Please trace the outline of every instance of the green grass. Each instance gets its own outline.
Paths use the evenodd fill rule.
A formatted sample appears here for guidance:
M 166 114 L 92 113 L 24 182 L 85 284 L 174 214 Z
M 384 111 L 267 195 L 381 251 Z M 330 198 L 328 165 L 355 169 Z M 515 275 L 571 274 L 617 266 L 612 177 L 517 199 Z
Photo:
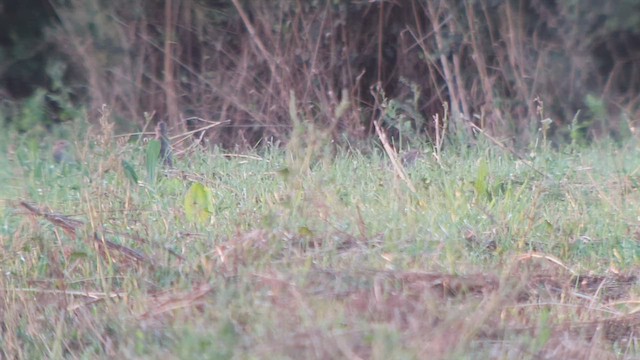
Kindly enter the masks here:
M 440 164 L 429 153 L 407 172 L 417 192 L 413 193 L 395 174 L 382 149 L 365 156 L 356 151 L 339 150 L 330 156 L 307 149 L 264 149 L 246 157 L 226 156 L 220 151 L 195 151 L 178 158 L 176 170 L 160 171 L 154 183 L 148 180 L 144 146 L 133 143 L 102 145 L 95 141 L 75 142 L 79 165 L 56 165 L 49 159 L 49 142 L 34 145 L 16 136 L 0 144 L 0 295 L 0 358 L 354 358 L 535 358 L 550 355 L 631 358 L 640 354 L 635 345 L 639 324 L 633 322 L 619 334 L 605 326 L 594 336 L 588 325 L 631 313 L 634 308 L 635 278 L 619 278 L 637 269 L 640 253 L 639 202 L 640 150 L 634 143 L 558 151 L 537 151 L 521 159 L 483 142 L 471 149 L 445 148 Z M 212 219 L 203 223 L 190 222 L 184 211 L 184 196 L 194 181 L 205 185 L 214 197 Z M 53 223 L 24 209 L 20 201 L 82 221 L 75 238 Z M 143 254 L 147 261 L 128 261 L 119 250 L 104 250 L 94 239 L 94 234 Z M 124 159 L 131 165 L 141 182 L 134 185 L 121 166 Z M 563 267 L 583 276 L 573 278 Z M 595 279 L 596 286 L 588 287 L 585 281 Z M 522 258 L 533 252 L 539 257 Z

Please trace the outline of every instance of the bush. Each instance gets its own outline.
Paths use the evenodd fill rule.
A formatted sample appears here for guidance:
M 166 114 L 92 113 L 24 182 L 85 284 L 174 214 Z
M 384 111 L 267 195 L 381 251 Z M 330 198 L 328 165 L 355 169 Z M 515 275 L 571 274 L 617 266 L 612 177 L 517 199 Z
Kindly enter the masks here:
M 225 126 L 208 132 L 208 138 L 225 146 L 251 147 L 263 141 L 287 141 L 293 126 L 289 111 L 289 98 L 293 92 L 301 119 L 326 129 L 334 140 L 367 138 L 373 131 L 371 120 L 382 118 L 393 136 L 413 131 L 412 137 L 424 138 L 435 133 L 434 115 L 444 116 L 445 103 L 451 112 L 450 135 L 470 134 L 469 120 L 495 135 L 510 136 L 523 146 L 535 137 L 543 119 L 551 119 L 550 133 L 553 140 L 563 142 L 575 135 L 570 125 L 577 120 L 585 139 L 629 132 L 621 131 L 639 110 L 635 95 L 640 85 L 637 58 L 640 0 L 625 0 L 614 5 L 595 1 L 498 0 L 373 2 L 279 0 L 268 2 L 251 0 L 147 1 L 60 0 L 55 7 L 60 23 L 49 32 L 49 38 L 68 58 L 70 71 L 80 74 L 88 91 L 71 90 L 71 98 L 85 93 L 89 108 L 95 111 L 108 103 L 123 126 L 145 127 L 144 112 L 156 112 L 158 120 L 166 120 L 175 131 L 200 128 L 208 121 L 229 121 Z M 601 102 L 605 117 L 600 121 L 575 116 L 578 110 L 593 109 L 594 100 Z M 394 107 L 394 119 L 380 100 L 382 94 Z M 544 118 L 540 117 L 537 97 L 544 106 Z

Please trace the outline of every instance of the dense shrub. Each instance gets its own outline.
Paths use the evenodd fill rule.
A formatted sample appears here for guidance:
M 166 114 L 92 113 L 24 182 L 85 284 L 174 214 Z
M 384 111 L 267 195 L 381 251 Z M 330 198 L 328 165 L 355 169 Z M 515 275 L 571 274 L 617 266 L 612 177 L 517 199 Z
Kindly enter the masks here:
M 393 136 L 416 140 L 430 137 L 435 129 L 434 114 L 442 120 L 448 107 L 450 134 L 470 134 L 469 120 L 488 131 L 526 144 L 541 126 L 541 120 L 550 119 L 554 140 L 588 140 L 595 136 L 626 135 L 638 113 L 640 4 L 639 0 L 611 1 L 494 0 L 438 1 L 403 0 L 394 2 L 257 0 L 143 1 L 66 0 L 53 2 L 58 24 L 49 28 L 46 38 L 67 56 L 67 69 L 87 87 L 70 89 L 65 99 L 72 102 L 82 97 L 93 111 L 108 103 L 123 125 L 143 126 L 145 119 L 142 113 L 155 111 L 155 121 L 166 119 L 175 132 L 203 126 L 205 121 L 230 121 L 206 136 L 226 146 L 252 146 L 263 141 L 286 141 L 291 130 L 292 110 L 304 121 L 325 130 L 333 139 L 359 139 L 372 134 L 371 119 L 381 119 Z

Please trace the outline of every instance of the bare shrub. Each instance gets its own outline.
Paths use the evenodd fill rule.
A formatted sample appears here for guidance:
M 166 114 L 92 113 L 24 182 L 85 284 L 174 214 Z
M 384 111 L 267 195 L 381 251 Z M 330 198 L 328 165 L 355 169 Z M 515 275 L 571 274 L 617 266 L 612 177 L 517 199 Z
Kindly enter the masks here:
M 558 2 L 481 0 L 477 1 L 395 1 L 355 2 L 277 0 L 273 1 L 127 1 L 71 0 L 56 8 L 62 24 L 50 34 L 84 73 L 93 110 L 109 103 L 118 117 L 138 126 L 144 126 L 143 111 L 153 111 L 173 129 L 184 130 L 198 128 L 202 121 L 229 121 L 229 125 L 210 131 L 208 138 L 224 146 L 252 147 L 262 142 L 286 142 L 292 127 L 288 102 L 293 93 L 302 119 L 326 129 L 333 139 L 361 139 L 373 134 L 373 119 L 380 119 L 394 139 L 407 125 L 419 139 L 435 134 L 434 114 L 443 117 L 446 103 L 450 114 L 451 135 L 471 142 L 470 121 L 492 134 L 512 137 L 525 145 L 540 127 L 539 110 L 534 100 L 539 97 L 546 106 L 546 114 L 554 123 L 555 140 L 570 136 L 565 129 L 579 109 L 604 103 L 605 115 L 625 113 L 630 120 L 637 110 L 640 73 L 633 61 L 633 42 L 618 44 L 621 50 L 599 62 L 599 56 L 616 30 L 633 39 L 633 26 L 611 7 L 594 8 L 577 1 Z M 614 132 L 628 124 L 586 111 L 576 120 L 584 127 L 583 137 Z M 393 112 L 375 106 L 375 84 L 395 106 Z M 619 22 L 602 24 L 602 16 Z M 586 102 L 589 95 L 601 102 Z

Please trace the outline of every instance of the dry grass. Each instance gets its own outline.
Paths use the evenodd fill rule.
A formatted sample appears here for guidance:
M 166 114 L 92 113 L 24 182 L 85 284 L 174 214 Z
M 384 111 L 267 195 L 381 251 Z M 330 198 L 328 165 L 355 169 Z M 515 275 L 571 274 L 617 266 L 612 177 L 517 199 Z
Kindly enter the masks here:
M 569 21 L 571 7 L 545 3 L 475 1 L 456 8 L 446 1 L 360 2 L 223 1 L 207 8 L 208 2 L 165 1 L 162 10 L 141 1 L 118 3 L 72 0 L 69 7 L 55 7 L 62 24 L 48 34 L 73 60 L 85 83 L 66 95 L 88 93 L 89 119 L 98 119 L 86 134 L 82 120 L 66 131 L 77 139 L 57 149 L 76 161 L 52 161 L 51 141 L 42 138 L 43 127 L 0 137 L 0 358 L 338 358 L 365 359 L 422 358 L 579 359 L 637 358 L 639 229 L 639 149 L 631 135 L 638 99 L 633 90 L 637 76 L 610 76 L 602 99 L 591 97 L 586 119 L 574 113 L 585 101 L 588 79 L 605 82 L 594 64 L 577 55 L 589 51 L 578 23 Z M 194 221 L 186 210 L 185 195 L 194 181 L 209 190 L 214 199 L 210 221 Z M 172 146 L 174 169 L 153 161 L 149 131 L 157 120 L 166 120 Z M 578 148 L 583 139 L 629 128 L 625 143 Z M 604 121 L 610 99 L 624 116 Z M 554 153 L 552 142 L 571 137 L 572 145 Z M 613 59 L 614 67 L 635 74 L 626 59 Z M 38 106 L 26 103 L 22 121 Z M 365 139 L 377 133 L 381 148 Z M 220 150 L 257 149 L 239 155 Z M 122 128 L 135 133 L 116 135 Z
M 397 159 L 395 168 L 386 159 L 391 147 L 364 156 L 354 152 L 325 151 L 321 142 L 305 137 L 292 142 L 286 151 L 273 148 L 245 156 L 205 152 L 197 148 L 177 154 L 174 169 L 160 169 L 159 177 L 145 176 L 145 142 L 115 142 L 104 137 L 108 129 L 78 145 L 77 164 L 54 164 L 48 155 L 12 144 L 0 159 L 4 168 L 0 235 L 2 275 L 0 282 L 1 355 L 8 358 L 59 357 L 190 358 L 200 353 L 213 358 L 465 358 L 472 355 L 482 358 L 633 358 L 638 356 L 637 278 L 634 270 L 638 259 L 638 151 L 633 143 L 624 148 L 608 147 L 563 154 L 540 148 L 525 158 L 515 156 L 492 143 L 479 142 L 473 153 L 424 150 L 424 155 L 407 168 Z M 209 223 L 190 223 L 183 207 L 184 193 L 194 180 L 210 188 L 215 199 L 215 215 Z M 138 173 L 139 183 L 133 183 L 122 165 L 124 160 Z
M 336 142 L 356 142 L 375 134 L 373 123 L 381 115 L 381 124 L 404 147 L 429 139 L 438 144 L 437 134 L 443 124 L 432 121 L 433 115 L 449 119 L 450 133 L 465 142 L 473 142 L 470 121 L 494 136 L 503 136 L 521 147 L 528 144 L 538 127 L 539 105 L 534 99 L 541 98 L 550 124 L 549 135 L 553 140 L 563 142 L 614 136 L 625 137 L 634 129 L 638 110 L 638 68 L 632 60 L 634 48 L 625 42 L 626 37 L 601 24 L 599 14 L 613 25 L 618 18 L 590 2 L 547 2 L 541 1 L 499 2 L 487 0 L 460 3 L 448 1 L 357 1 L 337 4 L 333 1 L 300 2 L 280 0 L 270 2 L 233 0 L 151 3 L 141 0 L 126 3 L 74 0 L 55 7 L 60 24 L 49 31 L 49 39 L 68 57 L 69 73 L 77 76 L 80 82 L 67 89 L 74 98 L 89 95 L 85 100 L 92 120 L 104 103 L 112 106 L 120 127 L 131 131 L 150 125 L 142 113 L 155 111 L 154 122 L 165 120 L 173 133 L 184 133 L 217 121 L 225 125 L 200 135 L 227 148 L 250 149 L 257 144 L 287 142 L 295 124 L 289 115 L 290 93 L 295 94 L 301 119 L 322 129 Z M 386 94 L 388 107 L 381 110 L 377 101 L 380 93 Z

